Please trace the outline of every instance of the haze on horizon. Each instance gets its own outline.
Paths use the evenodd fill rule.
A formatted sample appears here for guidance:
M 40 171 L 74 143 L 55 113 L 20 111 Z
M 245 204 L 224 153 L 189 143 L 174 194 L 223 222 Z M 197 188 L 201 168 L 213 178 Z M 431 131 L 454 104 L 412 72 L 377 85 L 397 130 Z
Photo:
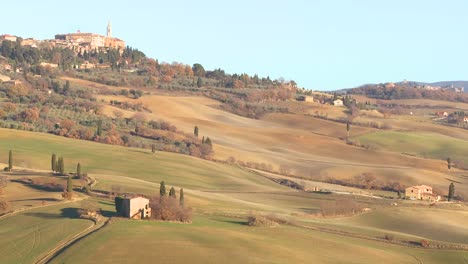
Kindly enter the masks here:
M 296 80 L 299 85 L 309 89 L 329 90 L 352 87 L 367 83 L 408 80 L 429 82 L 466 79 L 468 55 L 465 51 L 468 43 L 468 36 L 465 26 L 468 22 L 465 12 L 468 8 L 468 2 L 460 0 L 438 1 L 372 1 L 368 0 L 348 1 L 333 0 L 322 3 L 295 0 L 286 2 L 261 0 L 253 2 L 243 0 L 232 3 L 222 3 L 214 0 L 190 1 L 95 1 L 83 0 L 80 7 L 56 0 L 11 2 L 4 3 L 5 11 L 0 18 L 1 27 L 0 34 L 9 34 L 40 39 L 48 39 L 59 33 L 79 31 L 104 34 L 108 19 L 112 22 L 114 36 L 125 40 L 130 45 L 161 61 L 171 62 L 175 61 L 187 64 L 200 63 L 207 69 L 221 68 L 230 73 L 244 73 Z

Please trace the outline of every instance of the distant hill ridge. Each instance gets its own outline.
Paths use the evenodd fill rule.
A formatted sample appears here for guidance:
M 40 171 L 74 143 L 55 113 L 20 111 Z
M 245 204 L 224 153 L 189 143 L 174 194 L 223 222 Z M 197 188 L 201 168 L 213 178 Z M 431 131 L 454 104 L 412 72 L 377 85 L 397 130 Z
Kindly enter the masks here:
M 397 99 L 428 99 L 468 103 L 468 96 L 466 93 L 468 89 L 468 81 L 446 81 L 429 83 L 410 81 L 403 81 L 401 82 L 391 82 L 375 84 L 367 84 L 354 88 L 336 91 L 340 93 L 355 94 L 365 95 L 372 98 L 388 100 Z
M 455 87 L 461 87 L 465 88 L 465 92 L 468 92 L 468 81 L 439 81 L 441 82 L 426 83 L 432 86 L 436 86 L 445 87 L 453 85 Z

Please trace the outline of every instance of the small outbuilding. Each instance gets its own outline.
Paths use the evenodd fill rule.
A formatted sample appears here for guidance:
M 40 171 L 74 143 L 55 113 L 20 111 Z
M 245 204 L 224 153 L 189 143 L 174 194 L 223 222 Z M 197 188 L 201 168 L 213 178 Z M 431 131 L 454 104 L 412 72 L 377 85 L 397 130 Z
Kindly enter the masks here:
M 343 106 L 343 100 L 339 99 L 337 99 L 333 101 L 333 105 L 336 106 Z

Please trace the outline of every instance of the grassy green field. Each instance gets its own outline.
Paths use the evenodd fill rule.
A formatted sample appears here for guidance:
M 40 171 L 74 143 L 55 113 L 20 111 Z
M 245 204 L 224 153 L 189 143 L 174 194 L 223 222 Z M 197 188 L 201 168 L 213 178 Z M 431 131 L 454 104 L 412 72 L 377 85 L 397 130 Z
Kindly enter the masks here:
M 60 243 L 72 237 L 88 227 L 92 225 L 92 221 L 76 218 L 76 208 L 79 208 L 80 202 L 53 205 L 26 211 L 17 215 L 0 219 L 0 263 L 10 263 L 14 264 L 23 263 L 32 263 Z
M 392 207 L 394 208 L 387 208 L 356 216 L 322 220 L 317 221 L 331 228 L 367 234 L 378 237 L 382 237 L 386 234 L 391 234 L 400 239 L 410 239 L 418 241 L 424 239 L 442 241 L 453 243 L 463 243 L 468 244 L 468 227 L 465 222 L 468 218 L 468 211 L 456 210 L 449 210 L 438 208 Z
M 449 157 L 454 161 L 462 161 L 465 165 L 468 164 L 468 141 L 433 133 L 409 132 L 385 131 L 363 135 L 358 137 L 362 145 L 365 144 L 375 145 L 383 149 L 396 152 L 412 154 L 423 157 L 445 160 Z
M 0 155 L 0 160 L 7 162 L 9 149 L 14 150 L 14 164 L 22 167 L 49 170 L 50 166 L 50 160 L 52 152 L 64 157 L 66 170 L 71 172 L 75 171 L 77 162 L 81 163 L 83 172 L 113 175 L 119 175 L 151 182 L 158 183 L 163 180 L 168 184 L 185 188 L 203 190 L 243 190 L 268 191 L 285 189 L 268 180 L 236 167 L 212 162 L 188 156 L 165 152 L 159 152 L 153 155 L 149 150 L 138 149 L 107 145 L 86 141 L 81 141 L 45 134 L 5 129 L 0 129 L 0 149 L 4 149 L 4 155 Z
M 117 220 L 97 233 L 91 235 L 80 241 L 71 248 L 52 261 L 52 263 L 105 263 L 237 263 L 367 263 L 417 263 L 417 258 L 424 263 L 462 263 L 468 256 L 468 252 L 458 251 L 428 250 L 407 248 L 371 241 L 345 237 L 289 226 L 282 226 L 274 228 L 262 227 L 247 227 L 242 220 L 219 217 L 197 217 L 192 224 L 185 224 L 144 221 Z
M 379 148 L 380 152 L 390 152 L 403 153 L 429 159 L 439 160 L 440 168 L 438 171 L 439 175 L 434 174 L 437 170 L 419 172 L 412 180 L 405 183 L 406 176 L 397 178 L 400 183 L 408 185 L 419 184 L 425 184 L 433 186 L 438 194 L 447 195 L 447 191 L 448 186 L 451 182 L 455 182 L 458 194 L 465 198 L 468 193 L 468 174 L 464 171 L 448 171 L 446 158 L 450 157 L 453 163 L 457 163 L 459 167 L 464 168 L 468 167 L 468 141 L 438 133 L 420 132 L 382 131 L 359 136 L 358 138 L 361 144 L 375 146 Z M 397 177 L 394 173 L 393 177 Z
M 415 263 L 418 259 L 424 263 L 458 263 L 468 259 L 468 252 L 462 251 L 427 250 L 397 246 L 374 241 L 330 234 L 288 225 L 281 225 L 275 228 L 245 226 L 245 218 L 251 212 L 277 214 L 308 225 L 324 226 L 379 237 L 386 233 L 401 234 L 401 238 L 411 238 L 413 242 L 423 238 L 464 244 L 467 230 L 463 223 L 466 216 L 466 211 L 453 211 L 437 208 L 426 211 L 428 207 L 398 211 L 388 207 L 391 201 L 366 197 L 332 194 L 328 195 L 300 192 L 282 186 L 260 175 L 232 166 L 172 153 L 160 152 L 154 155 L 148 150 L 128 148 L 75 140 L 51 135 L 4 129 L 0 129 L 0 149 L 6 150 L 0 158 L 6 161 L 9 149 L 13 149 L 16 166 L 49 170 L 51 152 L 64 156 L 68 171 L 73 171 L 77 162 L 81 163 L 84 170 L 98 180 L 97 189 L 109 190 L 118 185 L 125 191 L 151 195 L 158 192 L 160 181 L 165 179 L 167 186 L 185 187 L 187 205 L 194 207 L 193 224 L 184 224 L 147 221 L 133 221 L 114 218 L 110 224 L 73 245 L 57 257 L 52 263 L 130 263 L 159 261 L 165 263 L 224 263 L 390 263 Z M 0 254 L 4 254 L 6 263 L 29 263 L 58 244 L 89 226 L 91 222 L 72 218 L 73 209 L 81 205 L 76 203 L 39 208 L 0 221 Z M 313 219 L 308 215 L 319 212 L 322 202 L 338 199 L 354 199 L 359 203 L 376 211 L 354 217 L 323 220 Z M 113 211 L 113 203 L 109 201 L 97 205 L 108 211 Z M 429 222 L 420 223 L 419 216 L 433 220 Z M 226 215 L 237 215 L 244 218 L 227 219 Z M 41 193 L 31 193 L 33 198 Z

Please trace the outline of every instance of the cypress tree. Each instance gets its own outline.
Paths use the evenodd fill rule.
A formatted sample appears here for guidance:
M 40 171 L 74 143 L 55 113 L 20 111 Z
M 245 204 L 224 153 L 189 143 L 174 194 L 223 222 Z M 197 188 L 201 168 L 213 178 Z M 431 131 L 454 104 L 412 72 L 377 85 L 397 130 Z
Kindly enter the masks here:
M 153 144 L 152 143 L 151 148 L 152 153 L 155 153 L 156 149 L 155 148 L 155 144 Z
M 12 150 L 10 150 L 9 153 L 9 159 L 8 166 L 8 170 L 11 171 L 13 167 L 13 157 Z
M 197 87 L 200 88 L 203 86 L 203 79 L 202 81 L 201 77 L 198 77 L 197 83 Z
M 349 138 L 350 124 L 349 119 L 346 124 L 347 136 Z
M 174 187 L 171 187 L 170 191 L 169 192 L 169 197 L 174 198 L 175 200 L 176 196 L 176 192 Z
M 60 163 L 61 157 L 58 157 L 56 165 L 56 169 L 57 173 L 60 173 L 61 169 L 60 170 L 61 161 Z
M 205 137 L 203 136 L 202 140 L 202 144 L 205 144 Z
M 179 202 L 179 204 L 182 208 L 184 205 L 184 195 L 183 188 L 180 189 Z
M 102 120 L 98 120 L 97 125 L 97 129 L 96 134 L 97 136 L 101 136 L 102 134 Z
M 81 177 L 81 166 L 79 162 L 77 165 L 77 176 L 80 177 Z
M 161 197 L 166 195 L 166 191 L 165 182 L 163 181 L 161 181 L 160 186 L 160 195 Z
M 65 169 L 64 165 L 64 161 L 63 157 L 59 157 L 58 160 L 58 168 L 57 168 L 59 173 L 62 175 L 64 175 Z
M 207 145 L 212 146 L 212 143 L 209 137 L 207 137 L 205 141 L 205 145 L 206 143 Z
M 453 182 L 449 185 L 448 200 L 449 201 L 453 200 L 455 193 L 455 187 Z
M 56 153 L 52 154 L 51 161 L 51 166 L 52 172 L 56 172 L 57 171 L 56 168 L 57 170 L 56 165 L 57 165 L 56 154 L 54 154 Z
M 447 158 L 447 162 L 448 170 L 451 170 L 451 166 L 452 166 L 451 162 L 451 158 L 449 158 L 451 157 Z
M 199 131 L 198 126 L 195 126 L 194 129 L 194 136 L 198 137 L 198 133 Z
M 69 175 L 67 181 L 67 191 L 66 195 L 68 199 L 71 199 L 72 198 L 73 186 L 72 179 L 71 175 Z
M 67 192 L 70 193 L 73 191 L 72 177 L 73 176 L 69 175 L 67 181 Z

